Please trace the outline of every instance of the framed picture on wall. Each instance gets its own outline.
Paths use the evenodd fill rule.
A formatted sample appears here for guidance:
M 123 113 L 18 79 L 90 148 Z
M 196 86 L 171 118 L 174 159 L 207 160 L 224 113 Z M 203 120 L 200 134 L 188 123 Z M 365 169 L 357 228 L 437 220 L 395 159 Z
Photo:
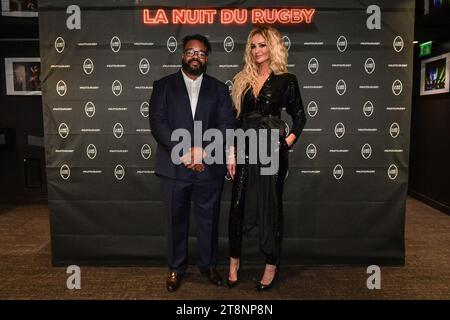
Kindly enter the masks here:
M 424 14 L 427 15 L 427 14 L 445 10 L 448 10 L 450 7 L 450 1 L 448 0 L 424 0 Z
M 41 68 L 40 63 L 40 58 L 24 58 L 5 58 L 5 68 L 6 90 L 7 95 L 41 95 L 41 91 L 40 72 Z
M 449 93 L 450 71 L 450 52 L 445 54 L 441 55 L 424 60 L 421 63 L 421 74 L 420 91 L 420 95 L 427 95 L 445 93 Z
M 38 17 L 38 9 L 37 0 L 1 0 L 2 8 L 2 16 L 25 17 Z

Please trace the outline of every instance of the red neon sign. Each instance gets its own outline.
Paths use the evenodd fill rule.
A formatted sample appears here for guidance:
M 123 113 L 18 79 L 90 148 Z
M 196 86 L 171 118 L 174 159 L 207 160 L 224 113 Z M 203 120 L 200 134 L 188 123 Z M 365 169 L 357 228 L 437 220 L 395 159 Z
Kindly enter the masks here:
M 146 9 L 144 9 L 143 12 L 143 18 L 144 24 L 169 24 L 165 11 L 162 9 L 158 9 L 156 13 L 154 18 L 152 17 L 151 16 L 150 10 Z
M 164 9 L 156 9 L 153 13 L 148 9 L 143 9 L 143 22 L 148 25 L 169 24 L 214 24 L 216 16 L 218 16 L 221 24 L 229 25 L 230 24 L 236 24 L 241 25 L 246 23 L 259 24 L 311 24 L 316 10 L 313 8 L 286 8 L 268 9 L 256 8 L 254 9 L 220 9 L 220 16 L 217 9 L 175 9 L 171 10 L 171 17 L 170 21 L 167 14 Z
M 245 10 L 237 9 L 222 9 L 221 12 L 221 23 L 224 24 L 230 24 L 232 23 L 243 24 L 247 22 L 248 15 L 248 11 L 244 9 Z
M 172 12 L 172 24 L 214 24 L 214 17 L 217 13 L 217 9 L 203 9 L 199 10 L 193 9 L 174 9 Z

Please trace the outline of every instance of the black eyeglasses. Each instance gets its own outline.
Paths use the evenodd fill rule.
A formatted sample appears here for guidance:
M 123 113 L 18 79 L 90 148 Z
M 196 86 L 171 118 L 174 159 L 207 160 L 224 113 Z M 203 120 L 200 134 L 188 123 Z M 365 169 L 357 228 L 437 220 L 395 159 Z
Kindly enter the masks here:
M 202 59 L 206 58 L 208 54 L 206 52 L 192 49 L 188 49 L 183 52 L 189 57 L 193 57 L 196 53 L 198 57 Z

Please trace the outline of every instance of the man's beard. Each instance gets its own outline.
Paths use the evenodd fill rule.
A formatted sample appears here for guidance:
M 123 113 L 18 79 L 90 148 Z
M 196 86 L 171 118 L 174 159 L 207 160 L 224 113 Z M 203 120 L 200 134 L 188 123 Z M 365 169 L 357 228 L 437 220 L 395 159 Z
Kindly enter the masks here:
M 197 60 L 193 59 L 189 61 L 189 63 L 186 63 L 185 60 L 182 60 L 182 68 L 184 72 L 193 76 L 198 76 L 205 72 L 206 72 L 207 67 L 206 62 L 202 64 L 199 60 Z M 199 67 L 197 68 L 191 68 L 189 64 L 191 61 L 197 61 L 199 65 Z

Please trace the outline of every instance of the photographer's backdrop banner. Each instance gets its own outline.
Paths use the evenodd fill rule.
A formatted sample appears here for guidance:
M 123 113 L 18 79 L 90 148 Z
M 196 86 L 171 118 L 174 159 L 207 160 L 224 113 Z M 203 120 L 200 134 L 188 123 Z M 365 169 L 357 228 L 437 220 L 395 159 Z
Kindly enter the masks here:
M 233 76 L 241 69 L 247 35 L 254 25 L 265 24 L 279 29 L 289 53 L 288 69 L 298 77 L 307 120 L 303 133 L 289 154 L 290 166 L 284 189 L 284 219 L 283 264 L 404 264 L 404 249 L 405 202 L 407 193 L 412 79 L 414 0 L 387 1 L 328 0 L 312 1 L 156 1 L 122 0 L 112 1 L 40 0 L 39 7 L 42 94 L 53 264 L 122 265 L 166 265 L 166 214 L 158 178 L 154 173 L 155 142 L 149 126 L 149 101 L 154 81 L 181 68 L 182 39 L 185 35 L 199 33 L 207 37 L 212 45 L 207 72 L 232 87 Z M 221 204 L 219 250 L 222 263 L 228 259 L 228 215 L 232 182 L 226 179 Z M 259 253 L 256 233 L 245 238 L 243 258 L 253 263 L 264 263 Z M 196 263 L 195 219 L 192 212 L 190 230 L 190 263 Z M 291 119 L 284 110 L 282 117 L 290 128 Z

